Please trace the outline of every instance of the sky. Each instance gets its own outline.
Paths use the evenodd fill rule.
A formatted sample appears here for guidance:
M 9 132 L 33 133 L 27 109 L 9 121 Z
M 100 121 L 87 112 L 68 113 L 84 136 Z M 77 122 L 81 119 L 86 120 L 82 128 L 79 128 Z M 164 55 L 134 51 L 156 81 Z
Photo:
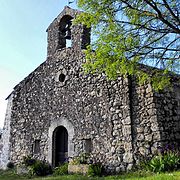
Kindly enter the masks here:
M 35 69 L 40 64 L 45 61 L 47 53 L 47 36 L 46 29 L 50 24 L 58 15 L 68 3 L 68 0 L 0 0 L 0 128 L 3 127 L 6 109 L 7 103 L 6 97 L 11 93 L 15 85 L 16 85 Z M 75 3 L 70 5 L 72 8 L 76 8 Z

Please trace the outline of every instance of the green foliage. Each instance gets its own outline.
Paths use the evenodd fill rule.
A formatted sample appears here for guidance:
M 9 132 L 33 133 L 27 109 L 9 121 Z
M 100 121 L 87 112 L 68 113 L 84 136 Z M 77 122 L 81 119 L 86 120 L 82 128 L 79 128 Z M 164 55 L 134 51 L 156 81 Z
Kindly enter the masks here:
M 164 154 L 159 153 L 158 155 L 154 156 L 151 160 L 147 161 L 142 164 L 143 168 L 150 171 L 158 173 L 168 171 L 173 171 L 178 169 L 179 167 L 180 169 L 180 156 L 178 152 L 170 151 L 169 151 Z
M 85 49 L 86 58 L 86 62 L 83 67 L 86 73 L 105 73 L 109 79 L 115 79 L 120 75 L 126 76 L 127 75 L 136 75 L 138 80 L 141 84 L 147 82 L 151 83 L 155 90 L 160 90 L 169 85 L 170 83 L 170 78 L 167 72 L 172 71 L 180 74 L 180 53 L 179 48 L 180 40 L 179 36 L 180 32 L 179 23 L 179 11 L 178 4 L 176 0 L 161 3 L 158 1 L 126 0 L 116 1 L 118 0 L 101 0 L 97 1 L 93 0 L 78 0 L 78 4 L 85 12 L 78 16 L 76 21 L 74 23 L 80 22 L 85 25 L 92 28 L 92 33 L 95 38 L 92 44 Z M 147 64 L 162 69 L 161 72 L 155 70 L 151 73 L 145 71 L 140 68 L 139 63 Z
M 80 163 L 80 158 L 78 157 L 74 157 L 69 163 L 69 164 L 74 165 L 79 165 Z
M 23 163 L 25 166 L 29 168 L 29 175 L 32 176 L 32 175 L 43 176 L 50 174 L 52 174 L 52 168 L 47 162 L 35 159 L 30 156 L 25 157 L 23 159 Z
M 98 163 L 94 164 L 89 165 L 88 174 L 87 172 L 88 176 L 92 177 L 93 176 L 101 176 L 102 174 L 102 164 Z
M 80 164 L 88 164 L 90 154 L 89 156 L 89 153 L 82 153 L 82 155 L 81 153 L 79 157 L 80 159 Z
M 28 179 L 24 177 L 26 176 L 18 175 L 15 170 L 16 169 L 9 169 L 7 170 L 0 170 L 0 180 L 15 180 Z
M 168 151 L 170 152 L 167 152 L 164 156 L 163 161 L 164 159 L 164 164 L 166 165 L 165 169 L 166 171 L 170 171 L 177 170 L 179 167 L 180 169 L 180 156 L 178 152 Z
M 27 156 L 23 157 L 23 162 L 21 163 L 28 167 L 29 166 L 33 165 L 34 163 L 35 165 L 36 160 L 30 156 Z
M 153 157 L 149 162 L 148 161 L 145 167 L 147 170 L 154 172 L 163 172 L 164 170 L 164 164 L 162 155 L 157 156 Z
M 33 174 L 39 176 L 46 176 L 44 175 L 52 174 L 52 169 L 50 165 L 46 162 L 44 161 L 36 160 L 36 162 L 31 166 L 30 167 L 32 171 Z
M 57 176 L 58 175 L 67 175 L 68 173 L 68 163 L 65 163 L 61 165 L 60 166 L 55 168 L 53 174 L 53 175 Z

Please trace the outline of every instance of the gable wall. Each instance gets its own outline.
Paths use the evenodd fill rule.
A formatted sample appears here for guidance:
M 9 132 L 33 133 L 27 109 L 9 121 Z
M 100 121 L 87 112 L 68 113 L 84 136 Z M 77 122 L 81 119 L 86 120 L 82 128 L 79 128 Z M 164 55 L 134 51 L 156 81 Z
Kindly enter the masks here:
M 30 78 L 16 87 L 14 94 L 11 129 L 11 160 L 17 163 L 23 160 L 23 156 L 32 155 L 32 144 L 36 139 L 40 139 L 41 151 L 39 158 L 42 159 L 47 159 L 48 153 L 48 139 L 53 137 L 48 137 L 48 130 L 52 122 L 63 117 L 73 124 L 75 136 L 73 140 L 74 142 L 75 155 L 80 155 L 83 151 L 82 147 L 83 139 L 91 139 L 93 148 L 92 153 L 92 159 L 103 163 L 111 170 L 118 166 L 125 168 L 133 162 L 132 155 L 131 127 L 129 106 L 128 85 L 128 79 L 119 77 L 118 81 L 108 81 L 100 75 L 90 76 L 92 75 L 83 75 L 81 72 L 81 63 L 83 59 L 83 54 L 74 54 L 73 50 L 65 49 L 61 51 L 58 51 L 52 59 L 49 59 L 32 73 Z M 60 73 L 64 73 L 66 78 L 64 83 L 59 82 L 57 77 Z
M 74 153 L 72 156 L 77 156 L 84 152 L 83 143 L 83 139 L 91 139 L 92 145 L 91 159 L 95 162 L 99 161 L 105 165 L 107 171 L 110 172 L 131 169 L 134 163 L 138 163 L 143 157 L 151 156 L 163 142 L 162 134 L 166 126 L 159 123 L 161 121 L 171 122 L 166 118 L 168 115 L 161 117 L 159 113 L 163 113 L 165 105 L 158 99 L 161 95 L 154 94 L 150 85 L 138 85 L 134 78 L 124 78 L 120 77 L 115 81 L 108 81 L 103 74 L 99 75 L 85 75 L 82 73 L 81 64 L 84 60 L 84 55 L 73 51 L 73 49 L 68 48 L 57 51 L 53 57 L 49 58 L 15 88 L 14 93 L 13 104 L 11 116 L 10 153 L 11 161 L 18 163 L 22 162 L 23 156 L 32 155 L 41 159 L 50 161 L 49 152 L 50 151 L 49 142 L 52 141 L 52 131 L 49 137 L 49 130 L 54 122 L 56 123 L 67 120 L 73 127 L 74 136 L 72 137 Z M 169 96 L 163 93 L 163 101 L 169 99 L 168 104 L 174 104 L 172 107 L 176 109 L 180 106 L 176 103 L 178 95 L 173 93 Z M 178 122 L 179 115 L 171 114 L 171 118 L 176 124 L 174 127 L 173 136 L 178 136 L 179 130 Z M 35 140 L 40 140 L 40 154 L 33 155 L 32 146 Z M 60 82 L 58 78 L 62 72 L 65 76 L 65 82 Z

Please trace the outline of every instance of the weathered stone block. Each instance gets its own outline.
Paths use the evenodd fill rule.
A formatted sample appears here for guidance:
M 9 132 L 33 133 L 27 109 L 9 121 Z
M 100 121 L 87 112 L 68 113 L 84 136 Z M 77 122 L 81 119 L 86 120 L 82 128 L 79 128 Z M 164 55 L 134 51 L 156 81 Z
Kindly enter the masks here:
M 81 174 L 86 175 L 88 173 L 89 165 L 85 164 L 73 165 L 69 164 L 68 167 L 68 173 L 71 174 Z

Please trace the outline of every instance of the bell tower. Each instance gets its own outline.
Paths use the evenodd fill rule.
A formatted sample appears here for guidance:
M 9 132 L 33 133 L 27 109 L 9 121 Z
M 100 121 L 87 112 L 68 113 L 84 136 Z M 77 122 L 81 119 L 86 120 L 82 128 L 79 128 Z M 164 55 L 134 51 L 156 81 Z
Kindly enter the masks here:
M 60 13 L 56 19 L 51 23 L 47 30 L 48 36 L 48 45 L 47 50 L 48 56 L 52 56 L 52 55 L 57 49 L 68 48 L 74 48 L 75 50 L 79 50 L 87 48 L 85 47 L 90 44 L 90 30 L 91 29 L 87 28 L 81 24 L 75 25 L 74 26 L 72 22 L 76 17 L 77 15 L 81 13 L 80 11 L 73 9 L 67 6 L 65 6 L 64 10 Z

